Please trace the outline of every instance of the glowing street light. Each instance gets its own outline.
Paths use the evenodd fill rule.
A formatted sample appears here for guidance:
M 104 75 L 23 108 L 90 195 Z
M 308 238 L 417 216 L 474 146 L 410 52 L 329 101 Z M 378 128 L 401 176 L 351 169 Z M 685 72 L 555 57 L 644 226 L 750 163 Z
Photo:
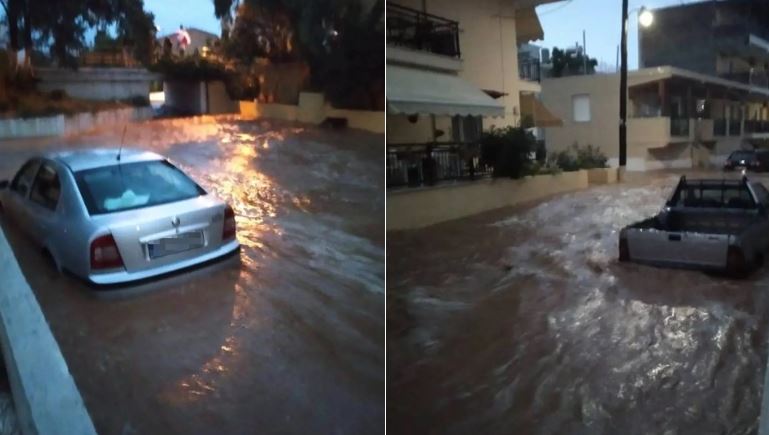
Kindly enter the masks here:
M 652 12 L 644 7 L 642 7 L 639 12 L 639 23 L 642 27 L 647 28 L 652 25 L 654 20 L 654 16 Z

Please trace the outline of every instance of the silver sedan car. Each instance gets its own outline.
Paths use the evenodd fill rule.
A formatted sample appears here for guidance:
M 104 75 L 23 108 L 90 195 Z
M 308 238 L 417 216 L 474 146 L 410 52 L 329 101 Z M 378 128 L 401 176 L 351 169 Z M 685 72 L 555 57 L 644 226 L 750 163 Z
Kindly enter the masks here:
M 65 270 L 98 285 L 118 284 L 144 279 L 179 270 L 227 255 L 239 249 L 234 212 L 229 205 L 207 193 L 185 174 L 160 155 L 140 150 L 93 149 L 88 150 L 54 153 L 28 160 L 10 182 L 0 182 L 0 210 L 48 253 L 59 270 Z

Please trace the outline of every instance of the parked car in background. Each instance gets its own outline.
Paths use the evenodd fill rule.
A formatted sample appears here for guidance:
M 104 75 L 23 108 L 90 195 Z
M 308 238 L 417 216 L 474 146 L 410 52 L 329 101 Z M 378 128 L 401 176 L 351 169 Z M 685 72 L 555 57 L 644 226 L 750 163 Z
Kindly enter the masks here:
M 741 170 L 757 172 L 762 172 L 769 171 L 769 150 L 738 150 L 731 153 L 724 164 L 724 171 L 738 170 L 741 171 Z
M 682 176 L 676 188 L 660 213 L 655 216 L 621 229 L 619 241 L 619 261 L 631 261 L 663 266 L 679 266 L 723 270 L 735 276 L 743 276 L 763 264 L 765 254 L 769 246 L 769 192 L 761 183 L 749 181 L 746 176 L 739 180 L 710 179 L 688 180 Z
M 207 193 L 190 178 L 160 155 L 139 150 L 93 149 L 81 151 L 55 153 L 29 159 L 11 181 L 0 181 L 0 211 L 50 255 L 58 269 L 68 271 L 95 284 L 117 284 L 143 279 L 182 269 L 227 255 L 239 249 L 234 212 L 229 205 Z

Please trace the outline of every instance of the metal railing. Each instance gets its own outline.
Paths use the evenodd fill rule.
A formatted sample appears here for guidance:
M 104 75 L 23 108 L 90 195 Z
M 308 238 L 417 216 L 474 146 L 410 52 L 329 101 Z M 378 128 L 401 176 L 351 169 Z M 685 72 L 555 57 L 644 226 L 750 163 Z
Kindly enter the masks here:
M 387 144 L 387 187 L 420 186 L 433 185 L 441 181 L 452 180 L 470 180 L 487 177 L 491 175 L 493 168 L 480 163 L 480 145 L 464 143 L 437 143 L 433 144 Z
M 671 136 L 689 136 L 689 130 L 690 124 L 688 118 L 671 118 L 670 127 L 670 132 Z
M 759 87 L 769 87 L 769 75 L 764 71 L 754 71 L 752 72 L 742 72 L 721 74 L 720 76 L 725 79 Z
M 457 58 L 461 56 L 459 41 L 459 31 L 458 22 L 420 11 L 388 2 L 386 6 L 386 19 L 387 43 Z
M 728 121 L 729 123 L 729 130 L 728 135 L 731 136 L 740 136 L 741 134 L 741 121 L 737 119 L 732 119 Z
M 745 133 L 769 133 L 769 121 L 755 120 L 745 120 L 744 127 Z
M 541 64 L 539 60 L 535 59 L 519 59 L 519 77 L 524 80 L 540 82 L 541 78 Z
M 727 120 L 722 118 L 720 119 L 714 119 L 713 122 L 713 132 L 714 136 L 726 136 L 727 132 Z

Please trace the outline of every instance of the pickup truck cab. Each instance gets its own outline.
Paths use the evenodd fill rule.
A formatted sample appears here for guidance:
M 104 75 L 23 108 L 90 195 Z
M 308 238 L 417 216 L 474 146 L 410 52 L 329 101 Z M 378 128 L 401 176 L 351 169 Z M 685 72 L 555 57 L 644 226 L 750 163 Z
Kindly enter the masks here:
M 661 266 L 686 267 L 722 270 L 736 276 L 743 276 L 763 264 L 764 255 L 769 247 L 769 192 L 761 183 L 749 181 L 746 176 L 738 180 L 701 179 L 690 180 L 682 176 L 674 192 L 659 214 L 621 229 L 619 241 L 619 261 L 630 261 Z

